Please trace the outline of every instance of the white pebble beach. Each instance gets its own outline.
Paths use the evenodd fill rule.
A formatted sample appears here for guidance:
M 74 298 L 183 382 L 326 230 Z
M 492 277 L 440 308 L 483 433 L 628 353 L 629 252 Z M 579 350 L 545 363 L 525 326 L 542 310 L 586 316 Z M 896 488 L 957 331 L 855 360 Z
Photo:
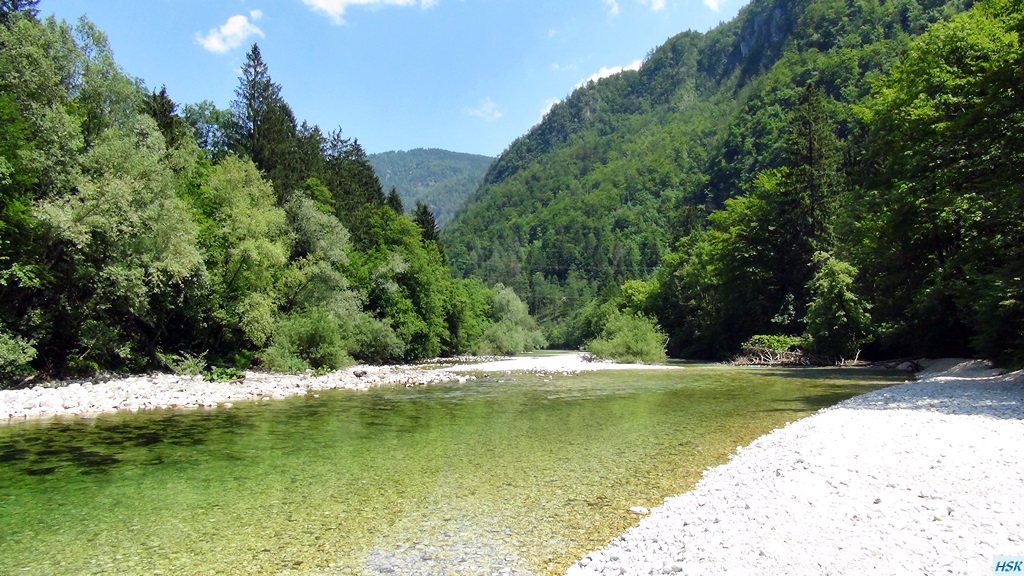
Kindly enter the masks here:
M 708 470 L 693 491 L 667 499 L 631 530 L 571 566 L 566 576 L 678 574 L 695 575 L 735 574 L 780 575 L 976 575 L 992 573 L 995 556 L 1024 556 L 1024 377 L 1023 373 L 1000 374 L 979 361 L 943 360 L 928 365 L 916 382 L 875 391 L 846 401 L 766 435 L 737 450 L 730 462 Z

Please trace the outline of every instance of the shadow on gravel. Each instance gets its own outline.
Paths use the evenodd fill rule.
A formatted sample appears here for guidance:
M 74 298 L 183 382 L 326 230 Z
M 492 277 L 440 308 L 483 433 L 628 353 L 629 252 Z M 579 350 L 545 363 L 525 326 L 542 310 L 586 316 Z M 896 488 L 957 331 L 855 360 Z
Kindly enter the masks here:
M 921 410 L 951 415 L 974 416 L 985 416 L 998 419 L 1024 419 L 1024 382 L 1009 376 L 980 379 L 953 379 L 941 381 L 926 381 L 882 389 L 850 399 L 841 405 L 846 409 L 881 410 Z

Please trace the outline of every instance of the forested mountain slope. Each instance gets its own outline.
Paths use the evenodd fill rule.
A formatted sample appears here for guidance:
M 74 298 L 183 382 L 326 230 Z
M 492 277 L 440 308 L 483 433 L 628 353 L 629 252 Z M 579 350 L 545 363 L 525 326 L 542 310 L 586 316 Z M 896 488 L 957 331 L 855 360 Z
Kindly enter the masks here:
M 486 172 L 494 158 L 486 156 L 454 152 L 438 149 L 420 149 L 405 151 L 391 151 L 367 156 L 385 190 L 395 188 L 405 207 L 412 208 L 418 201 L 426 204 L 435 216 L 438 226 L 442 228 L 452 219 L 455 213 L 480 185 Z
M 809 177 L 829 182 L 824 199 L 811 200 L 810 212 L 827 211 L 819 235 L 829 242 L 800 236 L 797 243 L 808 247 L 798 256 L 810 260 L 818 250 L 866 265 L 864 229 L 851 219 L 869 204 L 865 190 L 849 183 L 879 182 L 878 139 L 870 136 L 881 118 L 868 114 L 865 103 L 878 100 L 872 89 L 906 58 L 916 39 L 935 23 L 946 21 L 972 8 L 971 0 L 753 0 L 735 19 L 704 34 L 684 31 L 651 52 L 641 67 L 579 88 L 525 135 L 513 142 L 491 167 L 482 186 L 445 232 L 445 247 L 458 272 L 512 285 L 545 323 L 555 344 L 577 345 L 595 336 L 603 322 L 595 308 L 603 302 L 655 317 L 671 333 L 670 349 L 707 356 L 735 353 L 743 340 L 756 333 L 773 332 L 800 335 L 807 327 L 808 286 L 816 264 L 800 260 L 786 262 L 782 251 L 764 257 L 800 271 L 791 275 L 749 264 L 735 282 L 722 280 L 722 262 L 704 262 L 703 280 L 688 259 L 709 247 L 708 235 L 727 223 L 707 216 L 726 207 L 726 199 L 756 195 L 779 211 L 805 209 L 764 191 L 788 187 L 809 161 Z M 728 308 L 724 300 L 699 301 L 713 287 L 737 301 L 755 302 L 757 310 L 738 306 L 733 313 L 751 317 L 697 321 L 698 309 Z M 779 222 L 763 219 L 754 232 L 765 235 L 757 250 L 768 251 L 780 241 Z M 819 136 L 827 141 L 828 158 L 799 155 L 799 132 L 805 129 L 805 144 Z M 961 330 L 959 335 L 937 348 L 965 350 L 977 331 Z M 860 292 L 879 290 L 878 277 L 857 276 Z M 877 345 L 896 333 L 891 322 L 871 340 Z M 876 302 L 894 316 L 896 303 Z M 993 1 L 993 9 L 1014 12 Z M 682 279 L 691 284 L 666 286 Z

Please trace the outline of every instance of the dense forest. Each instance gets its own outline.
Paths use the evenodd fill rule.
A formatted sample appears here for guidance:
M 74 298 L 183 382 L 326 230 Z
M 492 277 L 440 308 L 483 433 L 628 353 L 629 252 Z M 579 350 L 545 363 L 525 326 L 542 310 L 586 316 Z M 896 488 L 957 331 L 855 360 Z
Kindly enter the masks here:
M 1024 67 L 1020 2 L 1008 0 L 832 0 L 753 0 L 735 19 L 705 34 L 684 32 L 650 53 L 640 68 L 578 88 L 528 133 L 511 144 L 491 167 L 481 188 L 447 229 L 444 240 L 453 267 L 462 274 L 508 285 L 524 296 L 554 345 L 580 346 L 626 318 L 667 334 L 670 353 L 716 359 L 752 349 L 805 352 L 833 359 L 857 356 L 978 355 L 1013 365 L 1024 363 L 1024 167 Z
M 405 207 L 414 207 L 420 203 L 425 204 L 435 218 L 438 227 L 442 229 L 451 221 L 456 212 L 479 187 L 487 170 L 495 158 L 486 156 L 454 152 L 438 149 L 419 149 L 368 154 L 368 159 L 385 189 L 395 188 Z
M 104 34 L 83 17 L 75 24 L 38 18 L 35 1 L 0 2 L 0 379 L 10 383 L 21 379 L 156 368 L 222 374 L 255 365 L 278 371 L 329 370 L 354 361 L 391 362 L 470 352 L 512 353 L 544 344 L 523 303 L 511 289 L 452 277 L 438 239 L 437 224 L 429 210 L 406 216 L 400 197 L 385 193 L 358 141 L 295 119 L 256 44 L 249 50 L 230 109 L 219 109 L 209 101 L 179 107 L 163 88 L 151 91 L 118 67 Z

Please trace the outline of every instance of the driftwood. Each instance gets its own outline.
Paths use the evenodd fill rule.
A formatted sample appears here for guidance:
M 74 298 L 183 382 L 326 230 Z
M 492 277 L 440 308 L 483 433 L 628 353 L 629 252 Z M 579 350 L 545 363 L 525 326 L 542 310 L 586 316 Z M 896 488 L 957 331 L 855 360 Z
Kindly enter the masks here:
M 798 350 L 779 350 L 761 347 L 745 347 L 740 356 L 735 357 L 732 362 L 734 365 L 747 366 L 801 366 L 805 367 L 818 366 L 834 366 L 844 364 L 843 360 L 827 356 L 811 354 Z

